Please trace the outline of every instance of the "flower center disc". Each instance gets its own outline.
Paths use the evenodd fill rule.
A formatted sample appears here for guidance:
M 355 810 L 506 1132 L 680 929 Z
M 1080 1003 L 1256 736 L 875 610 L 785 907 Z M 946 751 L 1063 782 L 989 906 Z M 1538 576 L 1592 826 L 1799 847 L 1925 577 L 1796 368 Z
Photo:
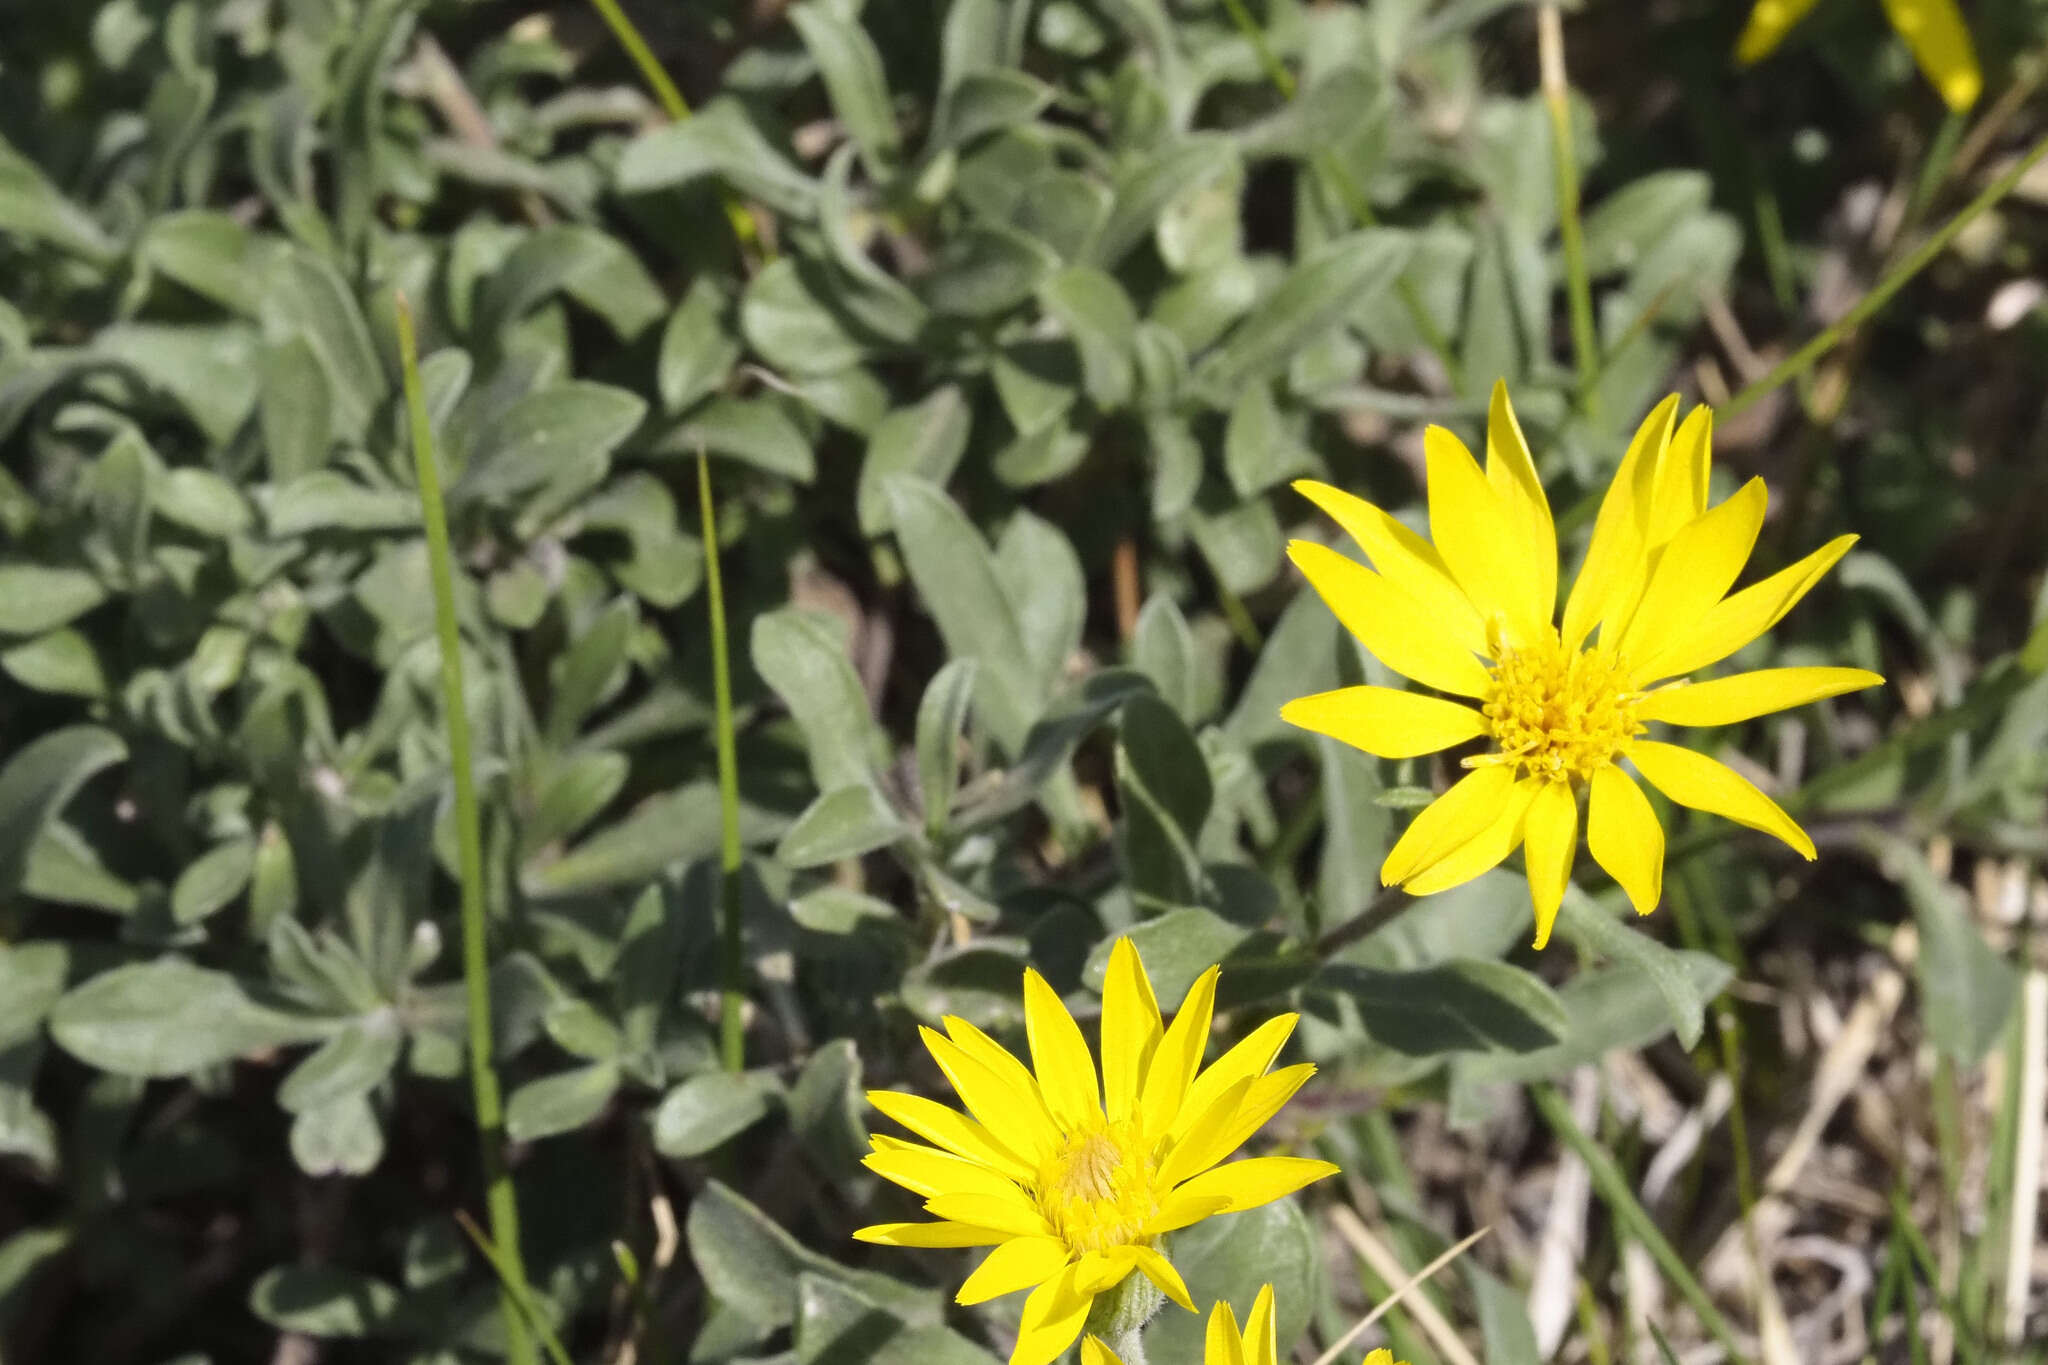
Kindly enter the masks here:
M 1059 1237 L 1072 1249 L 1086 1253 L 1141 1241 L 1143 1227 L 1158 1211 L 1155 1183 L 1157 1167 L 1131 1122 L 1123 1121 L 1075 1135 L 1040 1168 L 1037 1202 Z
M 1494 685 L 1481 706 L 1500 751 L 1490 761 L 1514 763 L 1520 776 L 1541 776 L 1553 781 L 1586 780 L 1609 763 L 1643 727 L 1635 720 L 1640 694 L 1631 691 L 1619 661 L 1599 648 L 1568 654 L 1555 639 L 1501 652 L 1495 668 Z

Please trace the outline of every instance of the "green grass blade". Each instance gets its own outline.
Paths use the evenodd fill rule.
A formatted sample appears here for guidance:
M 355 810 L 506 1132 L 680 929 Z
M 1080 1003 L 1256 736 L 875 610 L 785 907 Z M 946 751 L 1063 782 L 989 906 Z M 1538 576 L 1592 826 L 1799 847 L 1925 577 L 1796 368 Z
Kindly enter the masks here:
M 480 1140 L 492 1240 L 500 1250 L 509 1359 L 516 1365 L 532 1365 L 536 1358 L 517 1300 L 528 1287 L 521 1251 L 517 1198 L 505 1160 L 502 1097 L 494 1062 L 479 809 L 476 798 L 455 604 L 452 560 L 446 516 L 433 450 L 431 426 L 420 380 L 414 323 L 409 303 L 402 293 L 395 296 L 395 313 L 416 472 L 427 541 L 440 657 L 440 677 L 447 723 L 461 879 L 461 925 L 472 1091 Z
M 722 588 L 718 535 L 707 458 L 700 450 L 697 466 L 712 647 L 717 763 L 721 816 L 721 882 L 722 992 L 720 1010 L 721 1059 L 727 1070 L 737 1072 L 744 1068 L 743 1010 L 744 1006 L 744 962 L 741 916 L 740 878 L 743 855 L 739 831 L 736 747 L 730 676 L 729 644 Z

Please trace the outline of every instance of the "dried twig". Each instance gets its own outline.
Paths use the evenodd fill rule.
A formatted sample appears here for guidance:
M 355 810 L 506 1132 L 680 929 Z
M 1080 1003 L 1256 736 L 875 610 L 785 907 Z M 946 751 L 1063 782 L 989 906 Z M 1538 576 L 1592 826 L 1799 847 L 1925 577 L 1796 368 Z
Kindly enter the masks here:
M 1373 1235 L 1350 1206 L 1338 1205 L 1332 1210 L 1332 1221 L 1336 1230 L 1373 1272 L 1390 1285 L 1400 1285 L 1374 1314 L 1386 1309 L 1450 1258 L 1463 1251 L 1489 1229 L 1482 1229 L 1412 1278 L 1397 1256 Z M 1450 1365 L 1479 1365 L 1476 1359 L 1435 1305 L 1426 1297 L 1418 1296 L 1407 1306 L 1433 1347 Z M 1330 1365 L 1337 1355 L 1373 1319 L 1369 1317 L 1324 1354 L 1315 1365 Z

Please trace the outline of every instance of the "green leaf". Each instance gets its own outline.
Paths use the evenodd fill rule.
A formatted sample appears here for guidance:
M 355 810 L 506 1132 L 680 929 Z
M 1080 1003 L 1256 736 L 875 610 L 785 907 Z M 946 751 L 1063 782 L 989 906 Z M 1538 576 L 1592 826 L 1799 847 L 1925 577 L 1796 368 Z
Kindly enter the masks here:
M 498 503 L 524 495 L 563 476 L 570 469 L 606 469 L 612 452 L 637 428 L 647 408 L 645 401 L 626 390 L 587 381 L 570 381 L 521 397 L 482 425 L 467 441 L 468 454 L 459 477 L 447 492 L 451 509 L 478 503 Z
M 420 527 L 421 509 L 416 494 L 396 488 L 367 488 L 335 470 L 321 469 L 303 475 L 282 486 L 272 487 L 264 521 L 273 537 L 283 539 L 324 530 L 363 531 L 412 531 Z
M 169 471 L 153 486 L 152 499 L 153 510 L 167 520 L 207 537 L 225 540 L 247 530 L 254 518 L 249 506 L 233 483 L 211 471 L 195 467 L 181 467 Z
M 631 598 L 620 598 L 598 613 L 557 661 L 544 732 L 546 743 L 558 750 L 568 745 L 584 722 L 602 703 L 629 666 L 628 652 L 639 621 L 639 612 Z
M 50 1030 L 57 1043 L 89 1066 L 120 1075 L 156 1078 L 179 1077 L 257 1049 L 316 1038 L 325 1030 L 319 1021 L 286 1015 L 253 1002 L 234 978 L 170 956 L 149 962 L 129 964 L 98 975 L 66 994 L 51 1013 Z
M 0 564 L 0 635 L 34 636 L 62 627 L 99 605 L 106 597 L 106 590 L 94 575 L 82 569 L 23 562 Z
M 258 414 L 270 480 L 279 486 L 325 465 L 335 425 L 328 376 L 310 341 L 304 335 L 294 334 L 265 346 L 260 358 Z
M 1928 1034 L 1938 1049 L 1966 1067 L 1982 1060 L 2003 1034 L 2018 995 L 2019 981 L 2015 967 L 1987 943 L 1973 921 L 1964 891 L 1940 877 L 1919 850 L 1903 839 L 1870 832 L 1862 840 L 1887 875 L 1898 882 L 1912 910 L 1921 937 L 1916 966 Z
M 192 210 L 163 215 L 150 221 L 137 246 L 138 255 L 148 265 L 196 293 L 244 317 L 260 317 L 264 292 L 264 280 L 277 249 L 277 240 L 252 232 L 229 215 L 210 211 Z
M 808 220 L 815 211 L 817 186 L 760 134 L 737 99 L 722 95 L 706 103 L 689 118 L 639 135 L 624 148 L 615 172 L 617 189 L 629 195 L 679 187 L 712 175 L 777 212 Z
M 915 745 L 926 831 L 936 837 L 946 829 L 960 774 L 960 745 L 979 665 L 972 659 L 949 660 L 931 679 L 920 702 L 916 725 Z
M 340 1175 L 361 1177 L 372 1172 L 382 1160 L 386 1140 L 367 1095 L 358 1094 L 297 1115 L 290 1129 L 289 1145 L 294 1161 L 305 1174 L 317 1177 Z
M 247 888 L 254 866 L 255 844 L 251 838 L 243 837 L 227 841 L 210 850 L 192 863 L 179 876 L 171 892 L 172 922 L 182 925 L 199 923 L 227 906 Z
M 1580 974 L 1555 993 L 1568 1019 L 1560 1043 L 1520 1054 L 1497 1053 L 1460 1059 L 1458 1071 L 1460 1083 L 1519 1082 L 1557 1077 L 1579 1066 L 1593 1064 L 1611 1050 L 1644 1047 L 1670 1032 L 1670 1012 L 1656 983 L 1633 966 L 1623 965 Z M 1697 992 L 1706 999 L 1719 992 L 1733 974 L 1725 963 L 1705 954 L 1686 951 L 1679 954 Z
M 1170 1009 L 1207 968 L 1224 963 L 1253 936 L 1251 931 L 1200 907 L 1185 907 L 1134 926 L 1118 937 L 1128 937 L 1137 949 L 1164 1008 Z M 1094 946 L 1083 971 L 1083 983 L 1100 992 L 1115 938 L 1107 938 Z
M 531 853 L 576 833 L 607 806 L 623 787 L 631 765 L 625 755 L 611 750 L 583 750 L 547 761 L 533 798 L 530 815 L 521 828 L 522 846 Z
M 946 91 L 935 119 L 930 147 L 962 147 L 988 134 L 1034 120 L 1055 97 L 1055 89 L 1019 70 L 989 70 L 967 73 Z
M 0 894 L 10 894 L 20 886 L 32 845 L 74 795 L 97 772 L 129 756 L 125 743 L 111 731 L 92 726 L 74 726 L 52 732 L 25 745 L 0 768 Z
M 107 679 L 99 657 L 87 638 L 75 630 L 60 628 L 0 651 L 0 667 L 22 685 L 36 691 L 95 699 L 107 695 Z
M 818 866 L 854 857 L 888 845 L 912 832 L 910 827 L 879 792 L 865 781 L 824 793 L 798 817 L 776 848 L 776 858 L 794 868 Z
M 515 1141 L 534 1141 L 579 1129 L 596 1119 L 609 1104 L 619 1085 L 618 1067 L 610 1062 L 599 1062 L 529 1081 L 513 1092 L 506 1107 L 506 1134 Z
M 345 1026 L 293 1068 L 278 1088 L 277 1101 L 288 1112 L 302 1115 L 363 1095 L 383 1083 L 397 1063 L 405 1037 L 397 1017 L 389 1011 L 380 1011 Z
M 750 1073 L 738 1074 L 719 1071 L 694 1076 L 671 1089 L 651 1117 L 654 1148 L 667 1156 L 680 1159 L 704 1155 L 719 1148 L 767 1115 L 771 1100 L 780 1090 L 771 1076 Z
M 997 1365 L 995 1357 L 945 1325 L 909 1325 L 890 1311 L 839 1281 L 806 1273 L 798 1281 L 798 1312 L 794 1342 L 797 1365 L 839 1365 L 843 1362 L 858 1362 L 862 1365 Z
M 887 179 L 900 153 L 900 138 L 890 103 L 890 94 L 880 55 L 861 24 L 837 7 L 808 0 L 790 8 L 788 16 L 819 69 L 835 112 L 851 137 L 860 147 L 872 178 Z
M 934 1291 L 910 1288 L 881 1275 L 846 1270 L 829 1259 L 802 1246 L 764 1213 L 715 1179 L 707 1184 L 691 1205 L 685 1228 L 690 1255 L 711 1295 L 725 1307 L 760 1328 L 770 1330 L 792 1324 L 798 1312 L 797 1281 L 803 1273 L 817 1274 L 854 1288 L 879 1302 L 885 1309 L 916 1325 L 935 1325 L 939 1319 L 939 1297 Z
M 1410 971 L 1383 971 L 1342 963 L 1329 964 L 1315 981 L 1319 987 L 1343 993 L 1353 998 L 1367 1033 L 1379 1043 L 1411 1056 L 1434 1056 L 1448 1052 L 1534 1052 L 1565 1039 L 1571 1022 L 1558 997 L 1535 976 L 1505 963 L 1478 959 L 1458 959 Z
M 1696 991 L 1692 974 L 1678 954 L 1646 934 L 1634 931 L 1619 923 L 1611 912 L 1576 887 L 1568 887 L 1557 925 L 1579 947 L 1642 971 L 1657 987 L 1669 1011 L 1673 1029 L 1682 1047 L 1689 1050 L 1697 1044 L 1703 1032 L 1706 999 Z
M 913 475 L 941 487 L 949 481 L 968 445 L 973 413 L 959 385 L 949 384 L 936 388 L 918 403 L 891 411 L 870 434 L 857 492 L 857 515 L 862 532 L 874 536 L 891 530 L 885 484 L 889 475 Z
M 87 211 L 70 200 L 31 162 L 0 138 L 0 232 L 50 244 L 95 265 L 111 267 L 120 249 Z
M 985 318 L 1000 314 L 1026 301 L 1062 263 L 1046 245 L 1015 230 L 995 225 L 976 225 L 943 241 L 931 271 L 918 279 L 919 294 L 935 312 L 969 318 Z
M 1709 177 L 1702 171 L 1683 169 L 1656 172 L 1636 180 L 1608 195 L 1584 217 L 1584 251 L 1588 272 L 1597 275 L 1630 270 L 1679 227 L 1682 222 L 1705 210 L 1712 192 Z
M 886 758 L 886 743 L 871 717 L 867 696 L 847 654 L 841 631 L 817 615 L 795 608 L 786 608 L 757 617 L 750 635 L 750 652 L 756 672 L 781 697 L 804 734 L 807 757 L 815 786 L 823 793 L 867 783 Z
M 1015 613 L 1027 657 L 1035 660 L 1039 694 L 1050 695 L 1057 685 L 1071 656 L 1079 649 L 1086 615 L 1086 587 L 1079 558 L 1067 537 L 1055 525 L 1022 508 L 1008 520 L 995 548 L 996 574 Z
M 743 349 L 730 332 L 727 316 L 729 298 L 714 276 L 704 275 L 695 280 L 664 326 L 655 379 L 664 410 L 677 415 L 723 386 Z
M 808 485 L 817 474 L 810 442 L 785 411 L 776 397 L 737 398 L 720 396 L 712 400 L 660 434 L 649 448 L 649 454 L 694 456 L 698 451 L 735 458 L 772 474 Z
M 289 1266 L 273 1269 L 258 1279 L 250 1291 L 249 1308 L 257 1318 L 278 1329 L 326 1339 L 355 1339 L 392 1334 L 402 1320 L 403 1304 L 401 1292 L 382 1280 L 331 1266 Z
M 63 942 L 43 941 L 0 947 L 0 1052 L 6 1052 L 38 1038 L 45 1017 L 63 993 L 72 951 Z
M 1194 640 L 1186 619 L 1171 596 L 1164 592 L 1155 592 L 1140 611 L 1131 643 L 1131 664 L 1151 678 L 1161 696 L 1185 721 L 1194 722 L 1196 658 Z
M 870 346 L 849 319 L 826 303 L 823 292 L 829 288 L 815 266 L 801 269 L 791 257 L 782 257 L 763 268 L 748 285 L 740 306 L 741 328 L 750 345 L 773 366 L 797 375 L 832 375 L 857 366 L 869 356 Z
M 372 414 L 391 388 L 356 299 L 332 264 L 308 252 L 295 249 L 272 266 L 261 303 L 265 338 L 274 344 L 295 333 L 302 334 L 326 371 L 336 436 L 358 442 L 364 440 Z
M 1195 1302 L 1205 1307 L 1219 1301 L 1229 1302 L 1240 1325 L 1247 1321 L 1253 1304 L 1263 1286 L 1275 1285 L 1276 1330 L 1279 1358 L 1289 1360 L 1322 1294 L 1324 1258 L 1317 1233 L 1291 1197 L 1240 1213 L 1212 1216 L 1171 1236 L 1171 1257 Z M 1168 1307 L 1144 1331 L 1145 1350 L 1150 1358 L 1162 1361 L 1194 1361 L 1202 1358 L 1207 1312 L 1191 1314 Z
M 1132 353 L 1138 316 L 1128 296 L 1114 278 L 1092 267 L 1078 266 L 1065 269 L 1046 282 L 1039 295 L 1046 313 L 1060 323 L 1079 350 L 1086 391 L 1098 407 L 1108 411 L 1122 406 L 1131 398 L 1134 375 Z
M 1002 586 L 986 543 L 954 502 L 939 487 L 909 476 L 894 476 L 884 482 L 897 536 L 910 576 L 939 628 L 951 657 L 973 659 L 980 665 L 976 682 L 976 708 L 988 733 L 1012 755 L 1018 754 L 1031 724 L 1043 708 L 1044 694 L 1038 682 L 1040 671 L 1026 647 L 1018 616 Z
M 1487 1360 L 1540 1362 L 1543 1358 L 1523 1300 L 1510 1285 L 1478 1266 L 1468 1257 L 1460 1261 L 1460 1269 L 1473 1289 Z
M 576 895 L 602 888 L 638 885 L 670 866 L 717 852 L 720 839 L 720 806 L 716 784 L 707 780 L 693 782 L 641 804 L 631 815 L 594 833 L 556 861 L 522 872 L 522 884 L 530 896 Z M 743 801 L 741 809 L 742 839 L 749 845 L 776 837 L 781 831 L 781 822 Z
M 1367 228 L 1336 239 L 1303 257 L 1280 283 L 1202 362 L 1196 380 L 1212 392 L 1234 395 L 1243 384 L 1280 372 L 1298 349 L 1367 306 L 1395 280 L 1413 253 L 1410 235 L 1394 229 Z
M 1116 177 L 1112 210 L 1088 253 L 1090 262 L 1106 269 L 1115 267 L 1129 251 L 1151 233 L 1161 214 L 1173 200 L 1241 169 L 1241 161 L 1230 139 L 1218 133 L 1195 133 L 1134 162 Z
M 1225 433 L 1224 466 L 1234 491 L 1242 498 L 1251 498 L 1289 479 L 1317 473 L 1315 461 L 1281 413 L 1269 384 L 1263 382 L 1246 385 L 1232 406 Z
M 860 1170 L 860 1160 L 870 1150 L 860 1055 L 852 1039 L 840 1038 L 824 1043 L 808 1057 L 786 1100 L 791 1130 L 822 1173 L 840 1179 Z
M 558 293 L 565 293 L 604 319 L 617 336 L 630 342 L 665 311 L 661 290 L 634 254 L 614 238 L 582 225 L 556 225 L 537 230 L 518 245 L 484 285 L 475 303 L 474 330 L 478 336 L 495 342 L 501 333 L 542 301 Z

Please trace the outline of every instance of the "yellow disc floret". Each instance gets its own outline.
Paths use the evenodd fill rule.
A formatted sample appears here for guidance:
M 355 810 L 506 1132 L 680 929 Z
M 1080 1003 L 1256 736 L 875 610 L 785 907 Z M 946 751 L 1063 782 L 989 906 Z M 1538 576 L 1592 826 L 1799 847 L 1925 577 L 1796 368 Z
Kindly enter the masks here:
M 1610 763 L 1644 727 L 1637 722 L 1636 708 L 1643 696 L 1630 688 L 1628 676 L 1618 660 L 1604 649 L 1566 651 L 1554 634 L 1528 646 L 1500 650 L 1493 672 L 1494 684 L 1480 707 L 1499 752 L 1473 759 L 1473 764 L 1502 763 L 1514 765 L 1517 777 L 1530 776 L 1556 781 L 1589 781 L 1596 770 Z
M 1117 1246 L 1149 1243 L 1143 1229 L 1159 1213 L 1158 1165 L 1132 1121 L 1120 1121 L 1074 1135 L 1040 1168 L 1036 1202 L 1058 1237 L 1076 1252 L 1100 1251 Z

